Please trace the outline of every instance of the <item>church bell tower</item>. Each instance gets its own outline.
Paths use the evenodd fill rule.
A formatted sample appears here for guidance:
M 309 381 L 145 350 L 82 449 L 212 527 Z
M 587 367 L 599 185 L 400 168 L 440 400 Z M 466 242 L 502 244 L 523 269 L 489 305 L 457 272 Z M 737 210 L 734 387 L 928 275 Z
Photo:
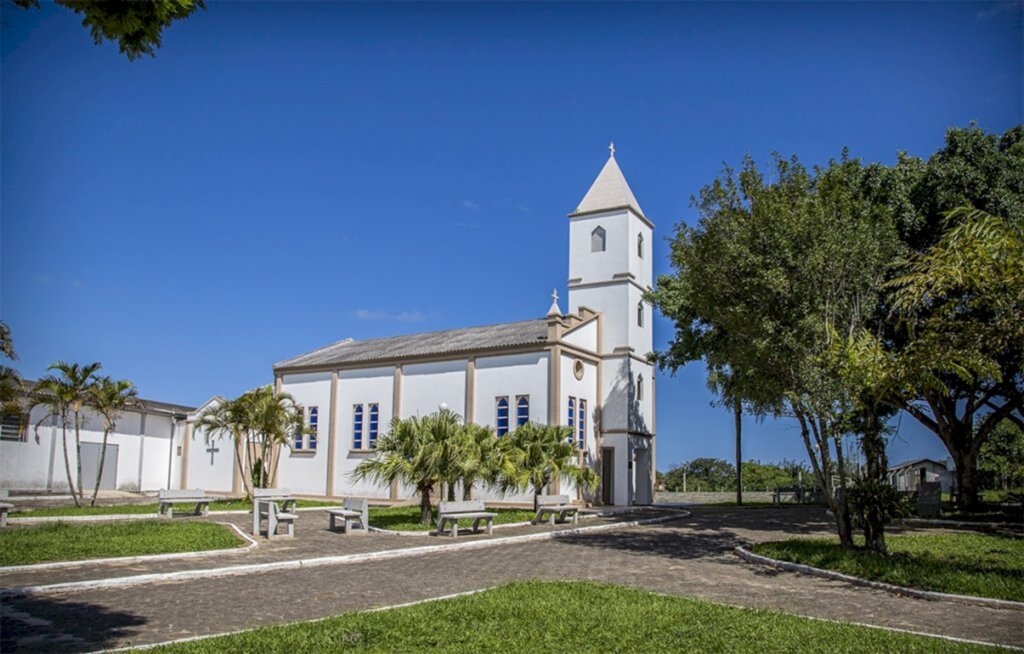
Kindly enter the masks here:
M 602 501 L 612 504 L 650 504 L 653 500 L 654 458 L 653 366 L 645 359 L 653 347 L 651 306 L 643 300 L 643 295 L 653 284 L 652 248 L 653 224 L 645 215 L 618 165 L 612 144 L 609 158 L 579 205 L 569 216 L 570 237 L 568 295 L 569 311 L 574 313 L 584 306 L 601 313 L 601 409 L 599 419 L 601 442 L 598 473 L 602 476 Z

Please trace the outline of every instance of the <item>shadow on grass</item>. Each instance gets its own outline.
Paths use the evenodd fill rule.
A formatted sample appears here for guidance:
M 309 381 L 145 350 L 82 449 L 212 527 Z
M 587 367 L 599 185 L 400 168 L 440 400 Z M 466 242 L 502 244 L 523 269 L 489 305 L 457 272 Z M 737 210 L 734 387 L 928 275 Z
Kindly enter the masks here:
M 0 652 L 87 652 L 114 646 L 123 639 L 140 633 L 146 619 L 131 613 L 110 610 L 103 606 L 57 597 L 19 597 L 4 599 L 0 611 Z

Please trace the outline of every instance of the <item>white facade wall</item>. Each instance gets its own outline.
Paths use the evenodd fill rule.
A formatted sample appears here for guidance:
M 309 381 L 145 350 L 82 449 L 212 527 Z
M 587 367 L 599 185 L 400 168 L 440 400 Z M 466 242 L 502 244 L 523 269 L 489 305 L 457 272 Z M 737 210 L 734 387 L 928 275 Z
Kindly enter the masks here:
M 192 428 L 187 456 L 188 472 L 186 483 L 187 488 L 196 488 L 215 493 L 231 493 L 233 489 L 234 470 L 236 465 L 233 439 L 230 435 L 218 433 L 211 440 L 205 431 Z M 174 487 L 179 488 L 181 484 L 180 467 L 178 474 L 173 480 Z M 175 458 L 180 461 L 184 456 L 184 447 L 182 456 L 177 456 L 177 447 L 175 447 Z M 213 455 L 207 450 L 211 447 L 218 449 Z
M 548 423 L 548 396 L 549 380 L 548 363 L 551 356 L 546 352 L 529 353 L 490 357 L 477 357 L 476 362 L 474 422 L 492 427 L 496 427 L 496 403 L 498 397 L 509 397 L 509 428 L 514 430 L 516 417 L 515 406 L 517 396 L 528 396 L 530 400 L 530 421 Z
M 591 352 L 598 352 L 598 345 L 597 341 L 598 331 L 598 322 L 595 318 L 588 322 L 564 334 L 562 338 L 563 342 Z
M 381 485 L 368 481 L 357 481 L 352 478 L 352 473 L 361 461 L 369 456 L 369 404 L 378 403 L 379 415 L 378 438 L 387 432 L 393 416 L 393 404 L 395 367 L 390 367 L 340 371 L 338 383 L 338 418 L 334 489 L 336 495 L 381 498 L 389 498 L 390 490 L 389 485 Z M 362 443 L 362 450 L 354 449 L 354 408 L 357 404 L 364 407 Z M 328 414 L 322 413 L 321 421 L 325 426 Z
M 110 434 L 107 441 L 109 446 L 117 446 L 116 489 L 153 491 L 168 487 L 169 473 L 173 472 L 174 435 L 183 430 L 183 424 L 174 422 L 169 415 L 146 412 L 144 425 L 142 412 L 132 411 L 123 414 L 116 424 L 116 431 Z M 63 492 L 68 490 L 61 431 L 60 427 L 51 427 L 49 420 L 36 431 L 35 426 L 46 414 L 46 408 L 36 407 L 30 414 L 26 441 L 0 441 L 0 488 L 19 490 L 57 491 Z M 79 436 L 82 443 L 103 443 L 103 421 L 90 411 L 86 416 Z M 67 434 L 68 458 L 74 480 L 77 485 L 77 456 L 74 433 L 70 429 Z M 91 492 L 91 483 L 86 479 L 86 492 Z M 112 456 L 112 450 L 108 450 L 108 456 Z
M 326 491 L 327 469 L 327 460 L 330 402 L 331 372 L 317 372 L 285 375 L 282 380 L 282 390 L 293 397 L 296 403 L 302 407 L 305 419 L 309 408 L 314 406 L 318 407 L 318 429 L 317 446 L 315 450 L 290 447 L 282 448 L 278 462 L 277 487 L 289 489 L 297 494 L 325 495 Z
M 584 283 L 611 280 L 614 274 L 630 272 L 629 249 L 623 246 L 630 241 L 630 212 L 626 210 L 594 214 L 570 218 L 569 249 L 569 279 L 580 279 Z M 598 226 L 606 231 L 605 250 L 602 252 L 592 252 L 591 243 L 591 235 Z M 579 305 L 572 302 L 571 291 L 569 313 L 576 313 Z
M 465 404 L 467 359 L 460 359 L 450 361 L 410 364 L 403 366 L 402 385 L 401 417 L 424 416 L 437 412 L 442 404 L 461 416 L 465 416 Z

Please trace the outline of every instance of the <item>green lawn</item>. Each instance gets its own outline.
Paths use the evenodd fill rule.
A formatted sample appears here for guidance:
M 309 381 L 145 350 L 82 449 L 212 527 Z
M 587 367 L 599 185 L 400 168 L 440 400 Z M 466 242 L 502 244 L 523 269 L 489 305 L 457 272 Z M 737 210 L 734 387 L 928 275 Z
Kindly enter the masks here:
M 61 522 L 28 527 L 12 527 L 0 531 L 0 565 L 5 566 L 60 561 L 225 549 L 242 546 L 244 542 L 231 530 L 223 525 L 193 521 L 184 522 L 138 521 L 132 522 L 93 524 L 75 524 Z
M 804 538 L 759 544 L 752 549 L 757 553 L 774 558 L 837 571 L 859 577 L 913 588 L 975 596 L 1024 601 L 1024 540 L 989 534 L 956 533 L 942 534 L 889 535 L 885 537 L 891 554 L 885 558 L 862 550 L 846 551 L 839 548 L 836 540 Z
M 454 652 L 705 652 L 758 653 L 766 651 L 840 654 L 854 652 L 992 652 L 991 648 L 905 634 L 820 621 L 761 610 L 734 608 L 691 599 L 668 597 L 624 587 L 586 582 L 551 582 L 533 581 L 510 584 L 473 595 L 384 611 L 347 614 L 320 621 L 258 629 L 238 634 L 159 647 L 151 651 L 169 654 L 239 652 L 273 653 L 362 651 L 381 652 L 415 652 L 427 650 Z
M 119 504 L 90 507 L 77 507 L 71 506 L 30 509 L 22 509 L 10 515 L 13 517 L 59 517 L 97 515 L 114 515 L 156 513 L 157 509 L 157 503 L 146 503 L 144 504 Z M 233 500 L 217 500 L 210 503 L 211 512 L 240 510 L 251 511 L 251 503 L 243 499 Z M 297 503 L 298 508 L 311 507 L 317 507 L 340 506 L 340 501 L 327 501 L 305 500 L 299 499 Z M 183 514 L 190 512 L 192 507 L 185 503 L 176 505 L 174 513 Z
M 434 521 L 432 525 L 423 525 L 419 523 L 420 508 L 416 506 L 407 506 L 403 507 L 370 507 L 370 525 L 379 528 L 400 531 L 427 531 L 436 528 L 437 511 L 435 507 L 433 514 Z M 498 514 L 494 521 L 495 524 L 503 524 L 527 521 L 534 519 L 534 512 L 527 510 L 500 508 L 488 508 L 487 510 Z M 471 525 L 472 520 L 460 521 L 460 525 Z

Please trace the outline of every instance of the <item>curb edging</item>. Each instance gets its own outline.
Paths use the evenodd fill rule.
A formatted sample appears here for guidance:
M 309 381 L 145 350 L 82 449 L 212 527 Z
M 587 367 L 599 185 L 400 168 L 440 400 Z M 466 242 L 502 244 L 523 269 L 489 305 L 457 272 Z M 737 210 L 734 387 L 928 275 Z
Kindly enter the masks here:
M 534 541 L 549 540 L 670 521 L 688 517 L 690 512 L 680 511 L 671 515 L 636 520 L 491 539 L 352 554 L 205 569 L 185 570 L 167 573 L 154 573 L 122 577 L 30 586 L 0 588 L 0 599 L 12 597 L 44 595 L 85 590 L 119 588 L 156 583 L 184 581 L 200 578 L 204 579 L 336 565 L 370 562 L 456 551 L 473 550 Z
M 1024 602 L 929 591 L 869 580 L 838 572 L 780 560 L 754 553 L 738 545 L 733 551 L 738 557 L 748 562 L 765 565 L 779 569 L 847 583 L 920 599 L 939 601 L 951 601 L 968 604 L 975 604 L 992 608 L 1024 611 Z

